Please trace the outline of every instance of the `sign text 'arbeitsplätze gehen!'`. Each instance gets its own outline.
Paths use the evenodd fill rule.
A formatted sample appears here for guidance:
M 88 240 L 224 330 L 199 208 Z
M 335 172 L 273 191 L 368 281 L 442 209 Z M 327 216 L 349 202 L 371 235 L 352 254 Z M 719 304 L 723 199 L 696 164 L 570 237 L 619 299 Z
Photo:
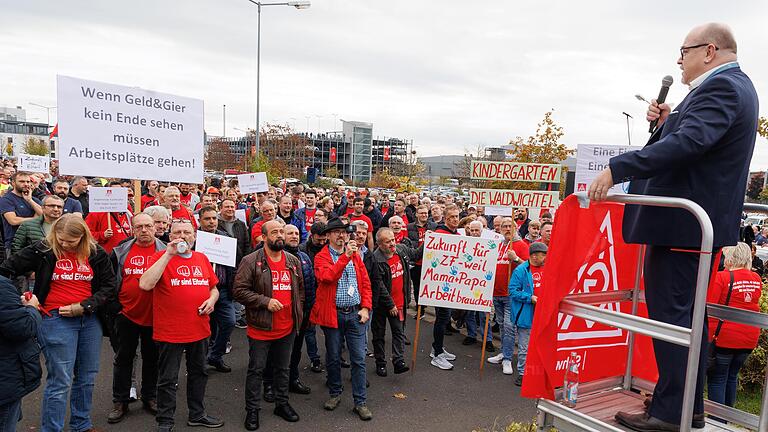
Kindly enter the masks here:
M 63 76 L 58 76 L 57 89 L 58 99 L 59 167 L 62 174 L 198 183 L 203 183 L 204 142 L 203 121 L 203 101 L 136 88 L 98 82 Z
M 501 161 L 472 161 L 471 173 L 470 178 L 474 180 L 489 180 L 512 181 L 531 182 L 560 183 L 562 167 L 558 164 L 548 164 L 524 163 Z
M 558 207 L 559 191 L 514 190 L 480 189 L 471 189 L 469 193 L 470 195 L 470 205 L 481 206 L 515 207 L 530 208 L 553 208 Z
M 442 307 L 489 312 L 493 309 L 493 291 L 495 271 L 497 262 L 499 244 L 496 240 L 428 232 L 424 244 L 424 264 L 422 268 L 419 292 L 419 305 Z

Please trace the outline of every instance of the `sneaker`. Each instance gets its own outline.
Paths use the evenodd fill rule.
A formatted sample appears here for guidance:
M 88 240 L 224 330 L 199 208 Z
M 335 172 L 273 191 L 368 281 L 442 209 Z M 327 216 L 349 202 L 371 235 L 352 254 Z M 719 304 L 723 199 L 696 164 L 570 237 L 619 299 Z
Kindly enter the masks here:
M 487 359 L 487 363 L 488 362 L 492 364 L 501 364 L 504 358 L 503 352 Z
M 431 364 L 436 367 L 443 370 L 449 370 L 453 369 L 454 365 L 449 361 L 445 355 L 445 352 L 431 359 Z
M 226 345 L 225 354 L 229 354 L 230 353 L 232 349 L 232 345 L 231 342 L 228 341 Z
M 237 320 L 235 324 L 235 327 L 241 329 L 245 329 L 247 328 L 247 324 L 244 318 L 241 318 Z
M 324 407 L 325 410 L 331 411 L 336 409 L 340 403 L 341 398 L 340 394 L 339 396 L 333 396 L 325 402 Z
M 206 414 L 202 417 L 198 419 L 194 420 L 188 420 L 187 424 L 192 427 L 199 426 L 210 428 L 218 428 L 223 426 L 224 422 L 220 419 Z
M 129 395 L 129 401 L 130 403 L 135 402 L 138 400 L 137 391 L 135 387 L 131 387 Z
M 322 364 L 320 360 L 312 360 L 310 368 L 311 371 L 315 373 L 322 373 L 324 370 Z
M 452 361 L 453 361 L 457 358 L 456 357 L 455 355 L 450 353 L 443 347 L 443 354 L 447 360 Z M 435 358 L 434 349 L 435 348 L 433 348 L 430 353 L 430 357 L 433 358 Z
M 504 360 L 502 361 L 503 373 L 505 375 L 514 375 L 514 368 L 513 368 L 511 360 Z
M 522 386 L 523 380 L 523 375 L 518 375 L 514 383 L 517 386 Z
M 358 405 L 360 406 L 355 406 L 353 410 L 357 415 L 358 413 L 359 418 L 364 421 L 368 421 L 372 419 L 372 414 L 368 407 L 364 405 Z

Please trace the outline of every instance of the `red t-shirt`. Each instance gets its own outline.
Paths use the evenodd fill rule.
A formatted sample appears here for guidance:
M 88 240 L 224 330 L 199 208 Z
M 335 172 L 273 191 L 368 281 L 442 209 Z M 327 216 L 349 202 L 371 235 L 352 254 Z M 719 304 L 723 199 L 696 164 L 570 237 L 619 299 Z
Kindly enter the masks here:
M 532 265 L 529 267 L 532 274 L 533 282 L 533 287 L 534 291 L 533 295 L 540 296 L 541 294 L 540 290 L 543 277 L 544 266 L 537 267 Z
M 503 243 L 499 245 L 499 255 L 497 263 L 496 274 L 494 282 L 494 297 L 501 296 L 508 296 L 508 291 L 509 279 L 512 271 L 519 265 L 510 261 L 507 255 L 510 245 L 518 257 L 525 262 L 529 257 L 529 246 L 522 240 L 509 243 Z
M 180 200 L 182 204 L 188 207 L 189 207 L 191 203 L 192 193 L 188 193 L 186 196 L 182 193 L 180 195 Z
M 404 212 L 400 215 L 396 215 L 399 216 L 403 221 L 403 227 L 407 227 L 409 223 L 409 221 L 405 212 Z
M 391 295 L 394 302 L 398 309 L 403 310 L 405 301 L 403 288 L 404 284 L 404 269 L 400 258 L 396 253 L 387 261 L 390 267 L 392 280 L 391 291 Z
M 285 254 L 283 253 L 280 261 L 275 262 L 268 258 L 268 262 L 272 273 L 272 297 L 280 302 L 284 306 L 280 310 L 272 313 L 272 331 L 257 329 L 249 326 L 247 330 L 248 337 L 259 340 L 275 340 L 287 336 L 293 329 L 292 302 L 292 279 L 290 271 L 287 268 Z
M 66 253 L 56 262 L 50 285 L 50 290 L 45 300 L 43 307 L 48 312 L 55 309 L 84 301 L 92 295 L 91 282 L 93 278 L 93 270 L 87 262 L 79 264 L 76 255 L 72 254 Z
M 759 302 L 762 292 L 762 284 L 760 275 L 748 269 L 733 270 L 734 280 L 732 292 L 728 306 L 751 311 L 759 312 Z M 736 349 L 753 349 L 757 344 L 760 333 L 759 328 L 727 321 L 724 321 L 716 343 L 717 347 Z M 708 291 L 707 302 L 724 305 L 726 301 L 730 283 L 730 272 L 726 270 L 717 273 Z M 710 341 L 713 337 L 719 320 L 710 317 L 708 327 Z
M 122 283 L 118 297 L 119 301 L 122 306 L 122 314 L 131 321 L 142 326 L 152 326 L 153 320 L 153 292 L 142 290 L 139 286 L 139 281 L 145 270 L 149 268 L 149 263 L 150 259 L 156 252 L 154 243 L 147 247 L 142 247 L 135 243 L 126 256 L 122 271 Z
M 261 220 L 254 224 L 251 230 L 251 233 L 252 247 L 256 247 L 258 243 L 256 239 L 260 236 L 262 236 L 262 228 L 263 224 L 267 221 Z
M 365 221 L 368 227 L 368 232 L 373 232 L 373 225 L 369 217 L 368 217 L 363 214 L 356 216 L 352 213 L 350 216 L 350 221 L 362 220 Z
M 207 257 L 200 252 L 192 251 L 192 255 L 188 258 L 184 258 L 178 255 L 171 257 L 159 281 L 153 290 L 153 339 L 157 341 L 175 343 L 186 343 L 198 341 L 207 338 L 210 334 L 209 315 L 199 315 L 198 309 L 203 302 L 209 298 L 211 289 L 217 285 L 218 280 Z M 159 251 L 150 258 L 150 266 L 159 259 L 167 251 Z
M 195 230 L 197 231 L 198 225 L 193 215 L 189 209 L 183 206 L 178 209 L 179 210 L 172 211 L 172 219 L 185 219 L 191 221 L 192 224 Z
M 396 243 L 400 244 L 403 240 L 403 239 L 407 237 L 407 230 L 405 229 L 401 229 L 395 236 Z
M 313 226 L 315 214 L 317 210 L 316 208 L 311 209 L 307 208 L 305 208 L 305 212 L 306 232 L 310 232 L 312 224 Z
M 148 206 L 155 205 L 156 203 L 156 197 L 148 194 L 146 195 L 142 195 L 141 200 L 142 210 L 146 209 Z

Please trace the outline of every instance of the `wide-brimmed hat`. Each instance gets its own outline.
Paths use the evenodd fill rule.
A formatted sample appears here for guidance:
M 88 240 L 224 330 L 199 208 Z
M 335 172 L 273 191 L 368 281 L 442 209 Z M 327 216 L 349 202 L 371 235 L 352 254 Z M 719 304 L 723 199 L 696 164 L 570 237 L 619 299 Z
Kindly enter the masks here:
M 337 230 L 342 230 L 346 231 L 349 225 L 345 223 L 338 218 L 331 219 L 323 230 L 321 234 L 326 234 L 332 231 Z

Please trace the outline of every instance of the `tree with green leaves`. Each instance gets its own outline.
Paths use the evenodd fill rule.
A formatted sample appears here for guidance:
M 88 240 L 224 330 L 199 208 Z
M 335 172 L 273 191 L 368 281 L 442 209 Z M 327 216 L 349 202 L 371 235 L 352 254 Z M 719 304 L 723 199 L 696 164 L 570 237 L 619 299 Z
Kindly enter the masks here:
M 50 152 L 47 142 L 43 139 L 32 137 L 28 137 L 23 146 L 23 151 L 25 154 L 41 156 L 48 156 Z

